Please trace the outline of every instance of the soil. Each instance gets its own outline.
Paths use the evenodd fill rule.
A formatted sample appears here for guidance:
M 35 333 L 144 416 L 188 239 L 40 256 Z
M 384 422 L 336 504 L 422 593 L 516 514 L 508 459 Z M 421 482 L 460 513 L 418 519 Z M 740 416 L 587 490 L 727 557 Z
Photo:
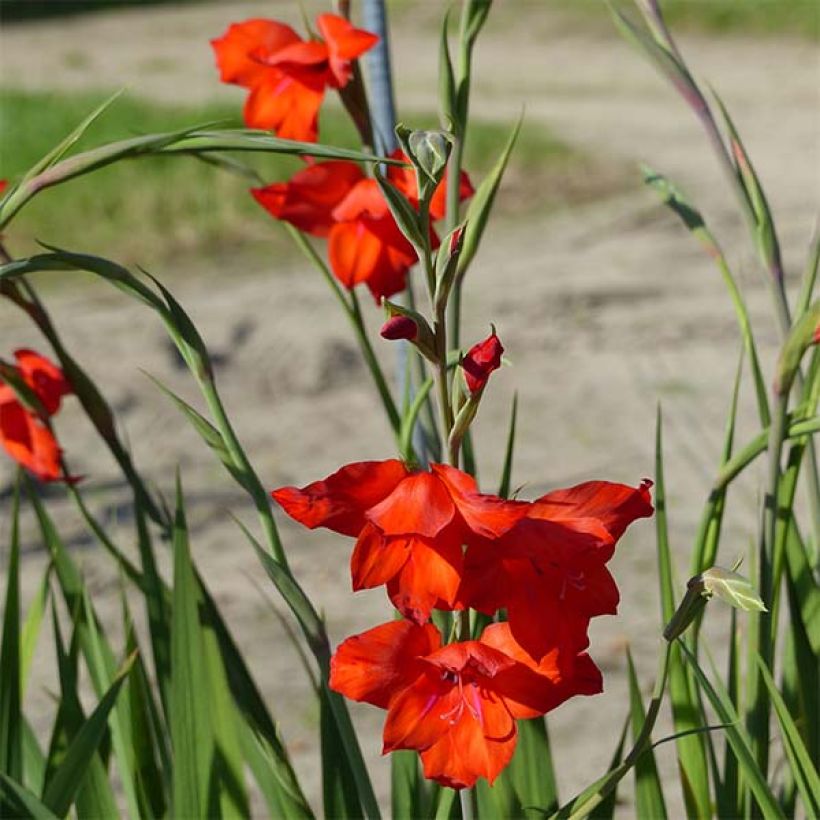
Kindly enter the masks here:
M 481 483 L 492 491 L 499 475 L 511 399 L 518 390 L 521 404 L 514 481 L 526 497 L 595 477 L 633 483 L 654 474 L 655 412 L 662 407 L 671 541 L 682 587 L 699 515 L 717 468 L 740 346 L 731 304 L 711 260 L 640 183 L 638 161 L 672 177 L 688 192 L 720 239 L 748 302 L 766 372 L 771 375 L 778 342 L 767 283 L 729 189 L 694 117 L 669 87 L 611 29 L 574 26 L 547 4 L 529 3 L 516 18 L 509 7 L 490 20 L 476 53 L 475 112 L 510 122 L 522 107 L 573 145 L 636 167 L 635 183 L 624 195 L 553 215 L 492 225 L 466 285 L 464 340 L 477 341 L 494 321 L 511 363 L 494 376 L 476 423 Z M 377 399 L 348 328 L 320 276 L 304 264 L 230 257 L 173 276 L 173 289 L 219 357 L 217 380 L 234 424 L 266 486 L 308 483 L 347 462 L 391 457 L 395 451 Z M 297 659 L 266 598 L 276 596 L 229 512 L 253 524 L 250 506 L 186 423 L 141 371 L 151 374 L 200 407 L 194 387 L 172 353 L 161 326 L 145 308 L 78 276 L 76 287 L 56 289 L 48 304 L 66 342 L 117 409 L 122 432 L 142 472 L 170 497 L 175 464 L 180 464 L 189 505 L 194 555 L 280 724 L 309 797 L 318 805 L 317 715 Z M 267 0 L 138 10 L 6 27 L 0 36 L 3 84 L 28 88 L 96 88 L 126 84 L 133 93 L 171 101 L 233 96 L 240 105 L 241 91 L 218 85 L 207 43 L 232 21 L 263 15 L 295 18 L 295 4 Z M 679 44 L 697 74 L 714 85 L 731 111 L 767 191 L 781 233 L 789 291 L 794 297 L 816 217 L 820 161 L 820 58 L 809 42 L 685 36 Z M 645 688 L 651 688 L 660 633 L 654 525 L 646 520 L 631 527 L 611 565 L 623 595 L 619 615 L 593 625 L 591 652 L 605 673 L 605 694 L 566 703 L 549 718 L 562 797 L 566 798 L 606 770 L 626 713 L 625 644 L 631 647 Z M 304 531 L 277 513 L 283 539 L 298 578 L 323 610 L 335 641 L 391 617 L 383 591 L 351 594 L 347 565 L 351 543 L 330 533 Z M 125 486 L 72 400 L 56 422 L 74 471 L 86 475 L 87 496 L 130 551 L 133 547 Z M 416 18 L 405 6 L 392 43 L 400 104 L 409 111 L 433 105 L 437 43 L 428 30 L 429 3 Z M 49 503 L 91 586 L 96 607 L 116 635 L 119 616 L 119 580 L 56 491 Z M 729 567 L 756 537 L 760 471 L 754 468 L 732 494 L 719 561 Z M 45 629 L 25 704 L 37 730 L 46 733 L 53 717 L 53 660 Z M 382 713 L 371 707 L 353 707 L 381 800 L 388 800 L 389 764 L 379 756 Z M 24 316 L 6 305 L 0 324 L 0 352 L 43 344 Z M 32 527 L 28 527 L 23 575 L 24 601 L 30 601 L 47 559 Z M 757 433 L 753 394 L 742 390 L 738 443 Z M 656 752 L 664 776 L 676 777 L 672 744 Z M 671 815 L 682 814 L 678 789 L 668 788 Z M 723 614 L 716 603 L 708 620 L 718 636 Z M 0 460 L 0 486 L 7 486 L 13 470 Z M 379 353 L 389 367 L 395 352 L 379 342 Z M 366 305 L 372 331 L 380 312 Z

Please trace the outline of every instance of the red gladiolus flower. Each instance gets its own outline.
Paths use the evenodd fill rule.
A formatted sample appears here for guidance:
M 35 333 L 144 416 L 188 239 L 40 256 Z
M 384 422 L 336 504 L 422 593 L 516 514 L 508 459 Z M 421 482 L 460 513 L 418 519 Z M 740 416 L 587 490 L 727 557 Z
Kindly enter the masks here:
M 285 220 L 304 232 L 328 239 L 328 253 L 331 270 L 342 285 L 350 289 L 361 283 L 366 284 L 377 303 L 405 289 L 407 272 L 417 260 L 417 253 L 400 231 L 375 180 L 367 178 L 356 163 L 341 161 L 317 162 L 299 171 L 288 183 L 278 183 L 252 190 L 253 197 L 275 218 Z M 415 173 L 400 166 L 389 166 L 386 177 L 417 207 L 418 197 Z M 430 210 L 431 222 L 444 216 L 446 182 L 442 181 L 432 198 Z M 467 175 L 462 173 L 461 199 L 471 196 L 473 189 Z M 431 243 L 435 247 L 439 240 L 431 226 Z M 391 156 L 397 159 L 407 159 L 402 152 L 396 151 Z
M 355 28 L 344 18 L 331 14 L 322 14 L 316 19 L 320 38 L 303 41 L 291 27 L 273 20 L 253 19 L 231 25 L 223 36 L 211 41 L 222 81 L 244 87 L 251 91 L 244 108 L 244 119 L 247 126 L 273 130 L 282 138 L 311 142 L 316 142 L 318 113 L 326 87 L 344 88 L 352 77 L 352 61 L 372 47 L 378 40 L 377 35 Z
M 415 340 L 418 334 L 418 327 L 415 321 L 411 317 L 400 315 L 392 317 L 385 322 L 380 330 L 380 335 L 387 340 Z
M 491 373 L 501 366 L 501 359 L 504 349 L 493 328 L 492 333 L 484 340 L 473 346 L 462 359 L 461 366 L 464 370 L 467 386 L 471 394 L 475 395 L 484 389 Z
M 452 609 L 455 605 L 463 568 L 463 545 L 479 537 L 491 540 L 506 532 L 526 513 L 528 505 L 478 493 L 474 479 L 456 469 L 445 465 L 433 464 L 430 472 L 408 470 L 401 461 L 391 460 L 382 462 L 365 462 L 348 465 L 326 479 L 301 488 L 287 487 L 273 491 L 273 497 L 291 517 L 310 528 L 321 526 L 358 538 L 350 561 L 354 590 L 386 585 L 391 601 L 402 614 L 419 623 L 426 622 L 433 608 Z
M 420 751 L 425 776 L 451 788 L 470 788 L 480 776 L 492 782 L 512 758 L 517 739 L 516 719 L 543 715 L 574 694 L 595 694 L 603 689 L 599 670 L 587 655 L 579 655 L 569 675 L 561 672 L 549 657 L 537 665 L 516 645 L 506 624 L 491 624 L 478 640 L 441 646 L 441 636 L 433 625 L 419 626 L 408 621 L 392 621 L 342 642 L 331 662 L 330 688 L 356 700 L 367 702 L 388 710 L 384 731 L 384 754 L 398 749 L 414 749 Z
M 550 493 L 533 502 L 525 518 L 498 540 L 470 543 L 465 558 L 464 582 L 459 594 L 460 603 L 490 614 L 506 607 L 512 633 L 519 644 L 536 660 L 557 650 L 560 660 L 572 662 L 576 654 L 588 645 L 587 631 L 590 618 L 605 614 L 615 614 L 619 600 L 618 589 L 606 566 L 613 554 L 617 541 L 632 521 L 653 514 L 649 490 L 651 482 L 645 481 L 637 488 L 597 481 Z
M 44 419 L 22 405 L 9 384 L 0 383 L 0 442 L 11 457 L 43 481 L 67 480 L 72 481 L 78 479 L 63 475 L 61 463 L 61 450 L 45 420 L 57 412 L 63 396 L 72 392 L 60 369 L 47 359 L 31 350 L 22 349 L 15 352 L 18 374 L 39 399 L 43 409 Z

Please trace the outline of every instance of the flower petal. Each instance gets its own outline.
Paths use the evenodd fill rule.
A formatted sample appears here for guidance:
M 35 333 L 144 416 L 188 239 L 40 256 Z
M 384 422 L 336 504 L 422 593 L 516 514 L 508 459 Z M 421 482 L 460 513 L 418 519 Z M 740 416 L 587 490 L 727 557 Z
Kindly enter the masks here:
M 390 494 L 408 473 L 402 461 L 393 460 L 352 463 L 343 467 L 331 476 L 301 488 L 285 487 L 273 491 L 273 497 L 291 517 L 310 529 L 323 526 L 346 535 L 357 537 L 366 523 L 364 512 Z
M 475 534 L 488 538 L 495 538 L 504 534 L 526 515 L 530 507 L 529 503 L 505 500 L 493 495 L 479 493 L 474 479 L 456 468 L 442 464 L 431 464 L 431 470 L 446 486 L 459 512 L 467 525 Z
M 374 46 L 379 40 L 378 36 L 367 31 L 353 27 L 346 19 L 337 15 L 326 13 L 318 16 L 316 21 L 318 30 L 327 45 L 330 61 L 330 65 L 335 81 L 336 87 L 342 88 L 347 84 L 352 75 L 351 61 Z
M 27 384 L 36 394 L 49 416 L 55 414 L 59 408 L 62 397 L 73 392 L 61 369 L 47 358 L 30 349 L 18 349 L 14 353 L 19 371 Z
M 398 574 L 410 556 L 414 539 L 402 536 L 396 537 L 384 537 L 377 528 L 367 523 L 359 536 L 351 557 L 351 572 L 354 591 L 376 587 L 389 581 Z
M 355 221 L 336 224 L 331 229 L 328 236 L 328 256 L 332 272 L 344 287 L 351 289 L 360 283 L 369 281 L 374 275 L 383 259 L 384 249 L 382 241 L 368 229 L 367 221 L 360 219 Z
M 35 475 L 40 481 L 57 481 L 63 478 L 61 463 L 61 450 L 52 433 L 38 417 L 29 412 L 15 399 L 0 404 L 0 442 L 12 458 Z
M 434 538 L 449 524 L 455 514 L 455 508 L 451 497 L 444 484 L 433 475 L 427 472 L 420 471 L 409 475 L 401 481 L 387 497 L 367 511 L 366 518 L 387 535 L 415 534 L 429 538 Z
M 418 623 L 423 623 L 427 621 L 433 608 L 448 609 L 454 608 L 461 579 L 463 560 L 460 542 L 449 532 L 434 539 L 413 538 L 409 557 L 399 573 L 388 582 L 388 594 L 395 607 L 406 617 Z
M 338 647 L 331 661 L 330 688 L 354 700 L 367 702 L 385 709 L 397 693 L 411 684 L 425 670 L 418 659 L 439 648 L 441 640 L 438 630 L 432 625 L 420 626 L 404 620 L 389 622 L 347 639 Z
M 252 88 L 245 104 L 243 113 L 245 124 L 252 128 L 272 130 L 281 138 L 305 142 L 315 142 L 318 134 L 318 112 L 324 96 L 324 87 L 321 82 L 302 78 L 298 80 L 275 68 L 268 68 Z
M 291 27 L 275 21 L 257 18 L 238 23 L 231 24 L 223 35 L 210 41 L 215 53 L 221 81 L 248 87 L 253 86 L 266 69 L 258 57 L 270 55 L 295 42 L 300 42 L 300 37 Z

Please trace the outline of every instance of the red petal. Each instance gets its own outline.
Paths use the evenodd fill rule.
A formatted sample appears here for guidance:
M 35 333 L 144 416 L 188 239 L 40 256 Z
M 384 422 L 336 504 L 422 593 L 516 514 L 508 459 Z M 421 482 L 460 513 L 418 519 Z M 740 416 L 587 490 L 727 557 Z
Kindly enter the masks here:
M 430 204 L 430 215 L 432 220 L 437 221 L 443 218 L 446 213 L 446 200 L 447 174 L 438 186 L 431 199 Z M 471 197 L 475 192 L 469 177 L 466 172 L 462 171 L 460 176 L 459 197 L 459 201 L 463 201 Z
M 408 621 L 392 621 L 345 640 L 338 648 L 331 661 L 330 688 L 354 700 L 367 702 L 386 709 L 392 697 L 412 683 L 423 671 L 419 658 L 439 648 L 441 639 L 437 629 L 431 625 L 418 626 Z
M 452 500 L 443 483 L 430 473 L 424 472 L 415 472 L 404 478 L 386 498 L 367 512 L 366 517 L 386 535 L 396 535 L 411 534 L 433 538 L 441 532 L 453 518 L 455 510 Z
M 315 482 L 302 488 L 284 487 L 272 492 L 273 497 L 291 517 L 310 529 L 323 526 L 346 535 L 357 537 L 365 524 L 364 512 L 389 494 L 407 474 L 404 464 L 396 459 L 378 462 L 363 462 L 347 465 L 324 480 Z
M 413 749 L 422 750 L 432 745 L 448 730 L 449 726 L 441 716 L 448 713 L 457 703 L 459 696 L 454 684 L 446 680 L 425 673 L 418 677 L 408 686 L 396 692 L 390 702 L 383 732 L 383 754 L 399 749 Z
M 0 403 L 0 442 L 12 458 L 43 481 L 55 481 L 63 478 L 61 463 L 61 450 L 50 430 L 36 417 L 15 400 Z
M 618 540 L 629 525 L 636 519 L 651 516 L 653 512 L 650 491 L 652 481 L 644 480 L 637 489 L 626 485 L 601 481 L 586 482 L 567 489 L 562 489 L 546 494 L 534 502 L 532 516 L 559 521 L 583 519 L 592 519 L 605 527 L 614 541 Z
M 383 255 L 384 247 L 380 239 L 370 232 L 363 220 L 334 225 L 328 236 L 328 255 L 332 271 L 341 284 L 350 289 L 362 282 L 369 281 L 378 267 Z
M 459 541 L 453 538 L 450 532 L 433 539 L 414 538 L 408 559 L 397 576 L 388 582 L 388 594 L 395 607 L 406 617 L 419 623 L 428 621 L 432 608 L 450 609 L 454 608 L 461 579 L 463 558 Z
M 269 68 L 252 89 L 244 108 L 244 120 L 248 127 L 272 130 L 281 138 L 305 142 L 316 142 L 318 130 L 318 112 L 324 96 L 324 89 L 321 84 L 311 85 L 298 81 L 277 69 Z
M 263 188 L 252 189 L 252 193 L 258 202 L 275 217 L 289 222 L 299 229 L 317 236 L 326 236 L 335 222 L 331 212 L 363 176 L 361 171 L 355 163 L 343 161 L 329 161 L 315 163 L 298 172 L 286 183 L 275 183 Z
M 379 218 L 389 215 L 389 209 L 376 181 L 372 179 L 363 179 L 353 187 L 336 207 L 333 213 L 333 218 L 339 222 L 347 222 L 355 220 L 364 215 L 375 218 Z
M 351 61 L 374 46 L 378 41 L 378 36 L 369 32 L 353 27 L 345 18 L 332 14 L 322 14 L 317 17 L 317 28 L 327 45 L 330 57 L 330 65 L 337 87 L 344 87 L 352 76 Z
M 473 394 L 483 390 L 492 372 L 501 366 L 501 358 L 504 350 L 494 330 L 487 338 L 473 346 L 462 359 L 461 366 L 463 368 L 468 389 Z
M 259 57 L 269 56 L 294 42 L 299 42 L 300 38 L 291 27 L 275 21 L 263 19 L 251 19 L 240 23 L 231 24 L 223 36 L 210 41 L 215 53 L 221 81 L 249 87 L 255 84 L 266 69 Z
M 478 493 L 474 479 L 457 469 L 443 464 L 431 464 L 431 470 L 446 486 L 459 512 L 467 525 L 475 534 L 489 538 L 499 537 L 509 530 L 526 515 L 530 507 L 529 503 L 504 500 L 496 496 Z
M 358 539 L 351 557 L 351 573 L 354 590 L 373 588 L 388 582 L 397 575 L 409 558 L 414 539 L 404 537 L 390 538 L 383 536 L 377 528 L 370 524 L 366 524 Z
M 476 609 L 488 615 L 492 615 L 500 609 L 506 607 L 508 601 L 515 594 L 516 586 L 510 583 L 504 558 L 504 552 L 499 542 L 478 540 L 469 544 L 465 557 L 463 579 L 458 595 L 458 601 L 463 607 Z
M 491 783 L 510 762 L 517 742 L 517 732 L 515 723 L 499 698 L 490 694 L 490 698 L 474 698 L 480 706 L 479 714 L 481 719 L 477 720 L 471 711 L 465 708 L 458 722 L 434 744 L 421 753 L 425 776 L 451 788 L 471 788 L 479 777 L 484 777 Z
M 59 408 L 62 397 L 73 392 L 71 386 L 66 379 L 61 369 L 45 357 L 29 349 L 17 349 L 14 354 L 21 374 L 26 383 L 36 393 L 48 415 L 53 415 Z

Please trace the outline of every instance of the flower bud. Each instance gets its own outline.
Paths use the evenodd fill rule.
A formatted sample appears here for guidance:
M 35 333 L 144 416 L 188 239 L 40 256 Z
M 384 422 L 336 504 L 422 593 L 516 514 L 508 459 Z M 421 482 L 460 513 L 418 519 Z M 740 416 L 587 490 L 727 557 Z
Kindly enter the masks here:
M 469 350 L 460 363 L 465 373 L 465 378 L 469 391 L 474 396 L 482 392 L 492 372 L 500 367 L 501 359 L 504 349 L 493 328 L 490 336 L 475 345 Z
M 415 321 L 411 317 L 400 315 L 394 315 L 385 322 L 380 331 L 380 335 L 387 340 L 397 340 L 404 339 L 410 341 L 415 340 L 418 334 L 418 327 Z
M 414 131 L 409 134 L 407 141 L 413 163 L 425 173 L 435 185 L 442 179 L 452 147 L 452 138 L 444 132 L 435 130 L 433 131 Z

